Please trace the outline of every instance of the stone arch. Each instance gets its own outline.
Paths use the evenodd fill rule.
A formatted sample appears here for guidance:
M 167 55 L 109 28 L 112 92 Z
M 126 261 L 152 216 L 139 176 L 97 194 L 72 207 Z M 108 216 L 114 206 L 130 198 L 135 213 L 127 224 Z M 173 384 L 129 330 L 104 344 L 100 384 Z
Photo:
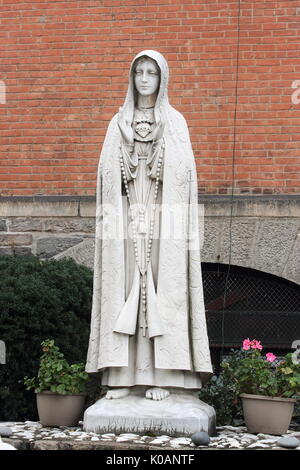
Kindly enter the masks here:
M 275 275 L 294 282 L 300 285 L 300 203 L 298 199 L 277 199 L 273 197 L 271 200 L 241 198 L 234 202 L 232 210 L 228 197 L 224 202 L 219 198 L 214 202 L 212 198 L 204 204 L 205 208 L 204 229 L 204 241 L 202 249 L 202 261 L 207 262 L 229 264 L 252 269 Z

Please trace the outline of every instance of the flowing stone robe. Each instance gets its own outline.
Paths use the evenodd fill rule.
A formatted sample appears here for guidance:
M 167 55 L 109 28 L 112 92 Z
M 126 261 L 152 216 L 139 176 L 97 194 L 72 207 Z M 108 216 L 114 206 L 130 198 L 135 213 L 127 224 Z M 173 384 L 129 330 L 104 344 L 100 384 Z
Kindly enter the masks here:
M 88 356 L 86 368 L 87 372 L 103 371 L 102 384 L 117 387 L 140 385 L 188 388 L 200 388 L 212 372 L 205 317 L 200 259 L 200 248 L 197 199 L 197 174 L 186 123 L 182 115 L 169 105 L 167 95 L 168 70 L 166 62 L 161 55 L 152 51 L 144 51 L 135 58 L 131 68 L 129 88 L 124 108 L 134 127 L 138 111 L 135 106 L 133 78 L 134 64 L 137 57 L 148 56 L 157 62 L 161 74 L 160 87 L 155 107 L 151 112 L 151 132 L 144 139 L 136 133 L 134 148 L 131 152 L 122 141 L 115 116 L 109 126 L 100 158 L 97 183 L 96 244 L 92 319 Z M 143 322 L 141 291 L 141 277 L 135 260 L 132 239 L 127 236 L 129 224 L 129 209 L 121 177 L 119 155 L 122 150 L 130 194 L 134 204 L 150 193 L 147 201 L 148 217 L 154 198 L 154 188 L 158 159 L 163 141 L 165 146 L 157 202 L 160 210 L 156 210 L 155 227 L 150 261 L 147 271 L 147 327 L 145 337 L 142 326 Z M 163 139 L 153 143 L 152 133 L 158 121 L 158 109 L 166 124 Z M 138 247 L 139 257 L 143 256 L 149 233 L 149 217 L 145 244 L 142 236 L 138 235 Z M 117 227 L 119 231 L 119 238 L 104 237 L 104 226 Z M 179 216 L 180 222 L 175 231 L 169 226 L 175 208 L 175 219 Z M 114 208 L 106 213 L 100 209 L 107 203 Z

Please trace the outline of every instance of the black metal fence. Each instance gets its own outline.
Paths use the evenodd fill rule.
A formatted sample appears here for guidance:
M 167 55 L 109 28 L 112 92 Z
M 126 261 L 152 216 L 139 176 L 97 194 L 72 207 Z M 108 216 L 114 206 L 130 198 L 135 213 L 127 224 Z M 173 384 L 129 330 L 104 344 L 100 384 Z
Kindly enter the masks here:
M 264 348 L 281 355 L 291 350 L 293 341 L 300 340 L 300 286 L 287 280 L 262 272 L 230 265 L 229 274 L 227 265 L 203 263 L 202 268 L 207 325 L 213 363 L 217 368 L 220 361 L 220 353 L 222 346 L 225 350 L 231 347 L 240 348 L 243 340 L 247 338 L 260 340 Z

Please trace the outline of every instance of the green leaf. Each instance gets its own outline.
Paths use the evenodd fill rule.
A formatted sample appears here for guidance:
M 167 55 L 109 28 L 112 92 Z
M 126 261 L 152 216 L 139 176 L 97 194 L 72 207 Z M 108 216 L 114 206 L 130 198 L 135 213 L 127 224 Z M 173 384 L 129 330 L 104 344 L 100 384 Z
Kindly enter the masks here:
M 64 394 L 62 395 L 66 394 L 65 386 L 62 384 L 56 387 L 56 392 L 60 394 Z

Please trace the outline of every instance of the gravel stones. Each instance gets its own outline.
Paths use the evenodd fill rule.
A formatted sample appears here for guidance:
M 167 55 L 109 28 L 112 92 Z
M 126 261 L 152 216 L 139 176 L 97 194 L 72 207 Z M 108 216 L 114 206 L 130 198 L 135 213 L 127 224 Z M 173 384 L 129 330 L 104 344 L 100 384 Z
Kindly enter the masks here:
M 7 426 L 0 426 L 0 436 L 5 437 L 10 437 L 13 433 L 11 428 Z
M 7 231 L 7 229 L 6 220 L 4 219 L 0 219 L 0 231 Z
M 90 450 L 117 449 L 124 450 L 139 449 L 143 450 L 152 449 L 192 449 L 196 451 L 203 449 L 212 450 L 222 449 L 277 450 L 287 451 L 296 448 L 300 451 L 300 431 L 294 431 L 290 430 L 282 436 L 275 436 L 264 434 L 248 434 L 246 427 L 240 427 L 225 426 L 217 428 L 217 434 L 211 437 L 205 432 L 194 433 L 191 438 L 179 436 L 175 438 L 165 435 L 157 436 L 141 435 L 130 433 L 125 433 L 118 435 L 112 433 L 98 434 L 94 432 L 84 432 L 82 426 L 53 428 L 49 427 L 43 427 L 39 422 L 0 422 L 0 429 L 8 427 L 12 434 L 3 438 L 3 444 L 11 444 L 19 450 L 31 449 L 36 450 Z
M 284 436 L 277 441 L 277 445 L 281 446 L 280 447 L 293 449 L 298 447 L 300 445 L 300 441 L 296 437 L 290 436 Z
M 16 450 L 16 448 L 9 444 L 5 443 L 1 441 L 1 437 L 0 439 L 0 450 Z
M 192 442 L 197 446 L 201 446 L 200 445 L 204 446 L 208 446 L 210 442 L 210 438 L 208 434 L 208 433 L 202 431 L 200 432 L 194 433 L 191 437 Z

